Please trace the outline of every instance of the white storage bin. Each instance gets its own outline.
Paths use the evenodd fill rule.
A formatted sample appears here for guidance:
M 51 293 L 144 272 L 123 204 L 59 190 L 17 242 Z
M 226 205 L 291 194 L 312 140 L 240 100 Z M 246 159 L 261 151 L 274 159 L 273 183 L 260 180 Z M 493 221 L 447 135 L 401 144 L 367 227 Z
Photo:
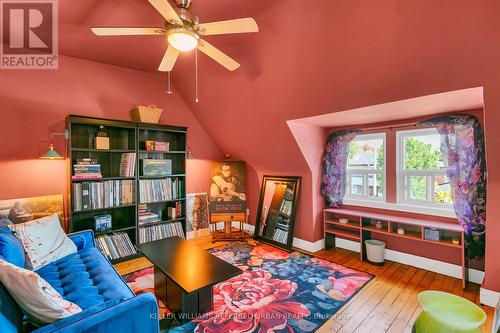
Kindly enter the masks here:
M 378 265 L 383 265 L 384 261 L 384 256 L 386 243 L 382 241 L 377 240 L 373 240 L 369 239 L 371 240 L 365 240 L 367 258 L 369 262 Z

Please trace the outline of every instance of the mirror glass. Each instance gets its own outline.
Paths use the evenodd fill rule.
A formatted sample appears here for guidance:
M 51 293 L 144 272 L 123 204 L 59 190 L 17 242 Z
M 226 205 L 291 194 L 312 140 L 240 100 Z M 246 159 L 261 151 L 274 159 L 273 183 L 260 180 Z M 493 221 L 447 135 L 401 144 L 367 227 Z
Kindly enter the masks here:
M 262 185 L 259 206 L 258 219 L 256 225 L 256 231 L 255 238 L 287 249 L 291 249 L 291 243 L 293 239 L 293 231 L 296 207 L 297 203 L 297 195 L 300 184 L 300 177 L 277 177 L 265 176 Z

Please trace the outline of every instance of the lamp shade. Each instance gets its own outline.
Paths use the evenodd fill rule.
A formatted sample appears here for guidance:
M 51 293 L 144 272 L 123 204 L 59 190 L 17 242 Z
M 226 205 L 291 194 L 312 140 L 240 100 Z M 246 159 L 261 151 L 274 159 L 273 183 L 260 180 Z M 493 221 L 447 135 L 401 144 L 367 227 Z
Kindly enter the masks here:
M 53 145 L 54 144 L 50 144 L 48 151 L 44 153 L 44 154 L 40 156 L 40 159 L 47 159 L 51 160 L 58 159 L 64 159 L 55 149 Z

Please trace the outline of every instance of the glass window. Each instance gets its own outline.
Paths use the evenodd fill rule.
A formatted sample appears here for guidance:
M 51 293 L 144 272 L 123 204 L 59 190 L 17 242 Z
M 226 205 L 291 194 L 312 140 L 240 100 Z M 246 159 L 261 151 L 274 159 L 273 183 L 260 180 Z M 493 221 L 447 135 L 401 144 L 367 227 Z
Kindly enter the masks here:
M 446 161 L 443 160 L 440 149 L 441 141 L 441 136 L 435 128 L 424 129 L 405 131 L 401 131 L 397 133 L 398 146 L 397 148 L 398 160 L 398 201 L 424 206 L 431 205 L 445 209 L 451 209 L 452 200 L 449 180 L 446 174 Z
M 382 200 L 386 197 L 384 196 L 385 182 L 385 133 L 379 133 L 375 134 L 364 134 L 358 135 L 351 142 L 349 146 L 349 151 L 347 167 L 347 176 L 346 197 L 365 199 L 373 199 Z

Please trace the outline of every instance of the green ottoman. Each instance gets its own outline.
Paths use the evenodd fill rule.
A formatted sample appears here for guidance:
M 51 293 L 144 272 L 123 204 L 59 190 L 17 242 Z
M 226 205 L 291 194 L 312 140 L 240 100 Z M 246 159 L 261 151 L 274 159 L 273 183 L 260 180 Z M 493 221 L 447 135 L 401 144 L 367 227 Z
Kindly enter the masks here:
M 414 333 L 471 333 L 482 332 L 479 328 L 487 318 L 485 312 L 477 305 L 461 297 L 448 293 L 437 291 L 425 291 L 418 295 L 419 301 L 424 310 L 417 319 L 413 328 Z

